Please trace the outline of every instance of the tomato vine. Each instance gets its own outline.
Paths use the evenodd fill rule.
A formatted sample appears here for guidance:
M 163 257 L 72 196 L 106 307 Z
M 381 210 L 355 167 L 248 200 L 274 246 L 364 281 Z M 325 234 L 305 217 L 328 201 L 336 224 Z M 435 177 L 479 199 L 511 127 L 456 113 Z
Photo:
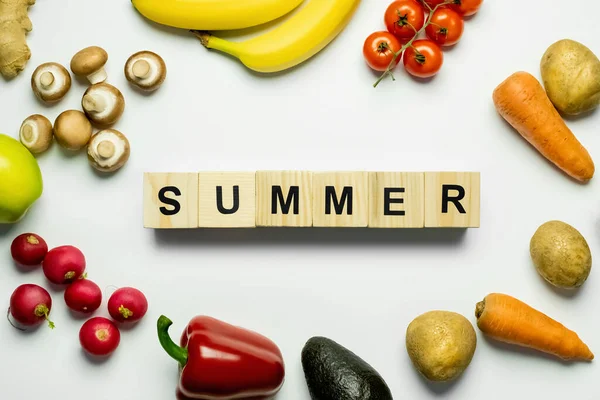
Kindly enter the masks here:
M 403 54 L 406 49 L 411 48 L 416 52 L 416 61 L 420 63 L 425 62 L 425 56 L 418 51 L 413 45 L 413 43 L 426 29 L 430 25 L 435 12 L 441 7 L 456 4 L 460 4 L 460 0 L 446 0 L 432 8 L 425 0 L 419 0 L 419 3 L 423 5 L 427 9 L 429 14 L 423 26 L 417 31 L 408 21 L 407 24 L 411 26 L 415 32 L 412 38 L 397 51 L 394 55 L 388 66 L 374 84 L 373 87 L 377 87 L 379 83 L 389 75 L 394 81 L 395 79 L 392 73 L 393 69 L 396 67 L 398 58 Z

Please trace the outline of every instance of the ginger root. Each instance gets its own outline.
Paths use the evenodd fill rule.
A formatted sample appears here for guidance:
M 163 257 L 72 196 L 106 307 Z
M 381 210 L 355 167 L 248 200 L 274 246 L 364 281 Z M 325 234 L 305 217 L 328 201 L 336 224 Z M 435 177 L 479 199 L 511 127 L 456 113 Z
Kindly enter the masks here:
M 26 37 L 27 33 L 32 30 L 32 23 L 27 14 L 29 7 L 33 5 L 36 0 L 0 0 L 0 72 L 4 77 L 8 79 L 16 77 L 24 68 L 31 56 L 31 52 L 27 44 Z

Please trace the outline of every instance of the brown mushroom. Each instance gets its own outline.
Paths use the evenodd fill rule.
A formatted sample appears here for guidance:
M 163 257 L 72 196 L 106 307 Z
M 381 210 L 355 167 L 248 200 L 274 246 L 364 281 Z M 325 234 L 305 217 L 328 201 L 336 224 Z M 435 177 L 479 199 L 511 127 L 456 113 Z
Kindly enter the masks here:
M 31 86 L 33 91 L 37 98 L 44 102 L 51 103 L 57 102 L 64 97 L 71 87 L 71 77 L 67 69 L 63 66 L 54 62 L 40 64 L 34 71 L 31 78 Z
M 107 79 L 107 74 L 104 67 L 108 59 L 108 55 L 106 51 L 100 47 L 96 46 L 92 46 L 81 50 L 74 55 L 70 64 L 71 71 L 78 76 L 85 76 L 91 84 L 103 82 Z
M 113 129 L 105 129 L 94 134 L 88 146 L 88 160 L 91 166 L 97 170 L 103 172 L 113 172 L 119 169 L 128 161 L 130 154 L 130 145 L 128 140 L 120 131 Z
M 124 72 L 127 79 L 130 83 L 145 91 L 156 91 L 162 84 L 166 77 L 166 65 L 163 59 L 157 54 L 150 51 L 141 51 L 132 55 L 127 61 L 124 68 Z
M 77 151 L 85 147 L 91 138 L 92 132 L 92 125 L 83 112 L 76 110 L 68 110 L 63 112 L 56 118 L 53 131 L 57 141 L 61 146 L 68 150 Z
M 26 118 L 21 125 L 19 132 L 19 137 L 22 144 L 33 154 L 39 154 L 45 152 L 50 147 L 53 138 L 52 125 L 50 121 L 44 116 L 37 113 Z
M 82 98 L 82 107 L 88 119 L 94 124 L 101 128 L 105 128 L 110 126 L 117 122 L 124 112 L 125 102 L 123 95 L 116 87 L 106 83 L 99 83 L 91 86 L 86 90 Z

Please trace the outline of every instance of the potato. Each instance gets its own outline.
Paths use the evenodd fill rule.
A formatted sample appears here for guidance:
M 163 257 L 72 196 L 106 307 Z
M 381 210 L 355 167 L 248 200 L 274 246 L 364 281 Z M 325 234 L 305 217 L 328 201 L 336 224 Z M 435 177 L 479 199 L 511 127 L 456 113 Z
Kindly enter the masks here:
M 417 371 L 428 380 L 438 382 L 452 381 L 464 372 L 473 358 L 477 342 L 476 333 L 471 323 L 462 315 L 448 311 L 430 311 L 417 317 L 409 324 L 406 334 L 406 346 L 408 354 Z
M 595 109 L 600 103 L 600 61 L 592 51 L 581 43 L 569 39 L 565 39 L 552 44 L 543 55 L 540 66 L 542 78 L 548 96 L 558 111 L 568 115 L 577 115 Z
M 584 237 L 572 226 L 561 221 L 548 221 L 540 226 L 533 235 L 530 242 L 530 254 L 537 272 L 548 282 L 557 287 L 565 289 L 574 289 L 580 287 L 587 279 L 591 271 L 592 263 L 591 251 Z

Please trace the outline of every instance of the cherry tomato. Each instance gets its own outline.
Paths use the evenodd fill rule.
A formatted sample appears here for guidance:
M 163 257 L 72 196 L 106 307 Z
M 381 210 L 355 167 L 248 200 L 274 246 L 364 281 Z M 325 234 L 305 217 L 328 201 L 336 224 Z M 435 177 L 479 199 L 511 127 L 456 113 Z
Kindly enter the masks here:
M 473 15 L 477 13 L 482 4 L 483 0 L 455 0 L 455 4 L 452 4 L 452 8 L 460 14 L 464 16 L 469 16 Z
M 422 28 L 425 23 L 425 13 L 421 4 L 416 0 L 396 0 L 391 3 L 386 10 L 384 17 L 384 22 L 387 28 L 387 30 L 399 39 L 410 39 L 415 36 L 416 32 Z
M 379 31 L 373 33 L 368 36 L 364 43 L 363 50 L 363 54 L 367 63 L 373 70 L 380 71 L 385 71 L 393 60 L 394 54 L 400 50 L 402 46 L 401 45 L 397 38 L 390 33 L 385 31 Z M 398 64 L 400 57 L 398 55 L 394 67 Z
M 421 39 L 413 42 L 411 47 L 407 48 L 404 53 L 403 63 L 407 72 L 416 77 L 423 78 L 428 78 L 437 74 L 441 68 L 443 63 L 443 54 L 441 48 L 433 41 L 425 39 Z
M 446 2 L 446 0 L 425 0 L 425 4 L 426 3 L 432 8 L 433 8 L 439 4 Z
M 450 46 L 456 44 L 462 36 L 464 29 L 464 20 L 462 16 L 452 9 L 446 8 L 440 8 L 436 10 L 431 18 L 431 22 L 425 29 L 427 37 L 442 46 Z

